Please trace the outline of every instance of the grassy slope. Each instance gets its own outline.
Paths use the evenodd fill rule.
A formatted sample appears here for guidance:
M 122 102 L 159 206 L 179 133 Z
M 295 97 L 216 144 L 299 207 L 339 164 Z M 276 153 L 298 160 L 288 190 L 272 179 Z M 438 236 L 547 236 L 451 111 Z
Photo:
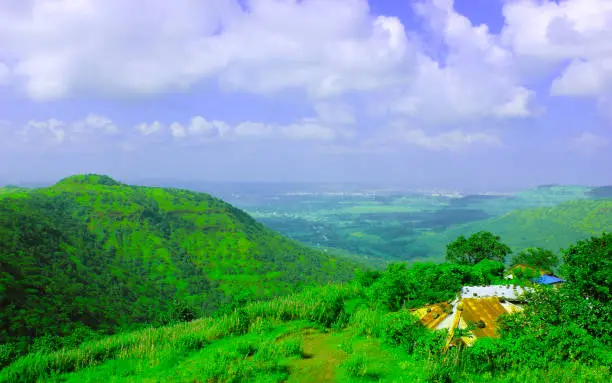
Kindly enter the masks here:
M 51 353 L 31 354 L 17 361 L 0 373 L 0 382 L 161 382 L 237 382 L 241 381 L 256 382 L 433 382 L 434 373 L 440 371 L 440 361 L 430 355 L 408 354 L 401 348 L 385 344 L 382 339 L 389 314 L 370 309 L 363 305 L 363 289 L 353 285 L 329 285 L 271 301 L 250 303 L 241 309 L 218 319 L 205 318 L 168 327 L 121 334 L 82 344 L 78 348 Z M 557 363 L 549 366 L 546 370 L 528 369 L 514 369 L 502 374 L 465 374 L 456 377 L 457 381 L 468 382 L 539 382 L 543 380 L 554 382 L 606 382 L 608 370 L 575 363 Z M 344 310 L 338 311 L 338 301 L 343 302 Z M 454 355 L 449 354 L 450 364 Z
M 74 322 L 81 322 L 91 327 L 124 325 L 155 321 L 168 310 L 174 298 L 207 312 L 238 294 L 263 298 L 291 292 L 299 284 L 317 284 L 349 278 L 356 265 L 307 248 L 283 237 L 258 223 L 245 213 L 209 195 L 181 190 L 127 186 L 106 177 L 90 175 L 69 177 L 52 187 L 32 190 L 6 188 L 0 195 L 0 278 L 2 291 L 8 291 L 2 298 L 4 329 L 13 328 L 0 333 L 0 341 L 20 336 L 42 336 L 47 328 L 55 334 L 71 333 Z
M 421 247 L 433 254 L 439 254 L 437 260 L 442 260 L 445 253 L 445 245 L 456 239 L 460 235 L 468 235 L 481 230 L 487 230 L 501 236 L 503 242 L 507 244 L 515 251 L 535 246 L 557 251 L 579 240 L 598 235 L 605 231 L 612 231 L 612 199 L 582 200 L 566 202 L 556 206 L 516 210 L 498 217 L 453 227 L 442 232 L 425 234 L 414 243 L 414 247 Z

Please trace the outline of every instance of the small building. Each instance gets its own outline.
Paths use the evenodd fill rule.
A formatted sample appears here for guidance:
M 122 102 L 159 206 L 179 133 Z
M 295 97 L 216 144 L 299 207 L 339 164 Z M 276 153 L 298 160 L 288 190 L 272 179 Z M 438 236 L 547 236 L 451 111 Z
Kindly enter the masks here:
M 473 286 L 463 286 L 460 296 L 461 299 L 470 298 L 489 298 L 494 297 L 509 301 L 521 301 L 524 294 L 532 289 L 511 284 L 506 285 Z
M 533 277 L 532 282 L 542 285 L 558 287 L 562 284 L 566 282 L 565 280 L 557 276 L 553 275 L 543 275 L 535 279 Z
M 497 318 L 503 314 L 509 314 L 522 311 L 521 303 L 525 293 L 534 289 L 513 285 L 491 285 L 489 286 L 464 286 L 455 301 L 435 304 L 412 310 L 413 314 L 417 316 L 423 325 L 430 329 L 448 329 L 449 331 L 446 348 L 459 342 L 469 346 L 473 345 L 478 337 L 497 337 Z M 457 329 L 467 329 L 471 329 L 467 335 L 456 337 L 455 333 Z M 473 324 L 476 328 L 471 328 Z

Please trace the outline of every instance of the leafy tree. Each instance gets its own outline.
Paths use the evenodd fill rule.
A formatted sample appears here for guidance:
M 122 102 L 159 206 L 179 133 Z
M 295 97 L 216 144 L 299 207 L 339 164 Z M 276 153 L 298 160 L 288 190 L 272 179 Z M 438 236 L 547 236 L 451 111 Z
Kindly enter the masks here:
M 544 270 L 552 270 L 557 267 L 560 261 L 559 257 L 550 250 L 536 247 L 533 247 L 520 251 L 517 255 L 512 258 L 511 265 L 512 266 L 519 264 L 524 264 Z
M 500 241 L 500 237 L 486 231 L 481 231 L 470 235 L 469 239 L 462 235 L 458 237 L 455 241 L 447 244 L 446 261 L 462 264 L 476 264 L 481 261 L 487 259 L 503 262 L 506 256 L 511 253 L 511 249 Z
M 568 282 L 580 292 L 586 296 L 604 303 L 610 303 L 612 294 L 612 233 L 604 233 L 602 236 L 580 241 L 566 249 L 562 250 L 562 254 L 564 262 L 562 271 Z

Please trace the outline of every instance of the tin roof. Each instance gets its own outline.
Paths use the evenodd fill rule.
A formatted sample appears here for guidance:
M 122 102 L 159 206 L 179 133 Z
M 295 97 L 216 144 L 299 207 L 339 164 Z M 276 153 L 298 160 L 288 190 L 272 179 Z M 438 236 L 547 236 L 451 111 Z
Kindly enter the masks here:
M 532 279 L 532 281 L 539 284 L 548 285 L 558 283 L 563 283 L 566 281 L 554 275 L 542 275 L 541 277 Z
M 478 298 L 497 297 L 504 298 L 508 300 L 520 300 L 520 296 L 530 289 L 514 285 L 492 285 L 488 286 L 463 286 L 461 293 L 461 299 L 470 298 Z
M 413 311 L 411 312 L 416 315 L 424 326 L 430 329 L 436 329 L 440 323 L 450 315 L 453 311 L 453 307 L 447 302 L 426 306 Z
M 493 337 L 497 336 L 496 331 L 496 320 L 500 315 L 508 312 L 501 304 L 497 297 L 491 297 L 487 298 L 466 298 L 462 300 L 463 308 L 461 315 L 463 320 L 465 321 L 464 328 L 471 323 L 477 324 L 480 323 L 485 326 L 472 330 L 472 334 L 477 338 L 484 337 Z

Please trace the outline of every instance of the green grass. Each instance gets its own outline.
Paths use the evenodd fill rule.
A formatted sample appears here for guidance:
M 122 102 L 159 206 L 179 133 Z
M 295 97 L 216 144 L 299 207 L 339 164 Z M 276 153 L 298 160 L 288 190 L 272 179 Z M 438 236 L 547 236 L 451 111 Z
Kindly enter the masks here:
M 84 343 L 77 347 L 53 352 L 32 353 L 17 360 L 0 372 L 0 382 L 190 382 L 340 382 L 427 382 L 446 381 L 477 382 L 535 382 L 544 379 L 549 382 L 606 382 L 610 370 L 600 367 L 591 367 L 577 363 L 555 364 L 542 369 L 512 369 L 502 374 L 474 373 L 459 363 L 459 354 L 449 354 L 444 358 L 434 355 L 408 354 L 403 347 L 390 345 L 384 339 L 385 328 L 393 324 L 387 319 L 398 317 L 368 308 L 364 297 L 364 290 L 356 285 L 329 285 L 266 302 L 254 302 L 221 317 L 207 318 L 160 328 L 149 328 L 133 332 L 119 334 Z M 336 310 L 339 299 L 342 307 L 340 313 Z M 343 315 L 349 315 L 348 320 L 342 320 Z M 330 317 L 324 313 L 336 313 Z

